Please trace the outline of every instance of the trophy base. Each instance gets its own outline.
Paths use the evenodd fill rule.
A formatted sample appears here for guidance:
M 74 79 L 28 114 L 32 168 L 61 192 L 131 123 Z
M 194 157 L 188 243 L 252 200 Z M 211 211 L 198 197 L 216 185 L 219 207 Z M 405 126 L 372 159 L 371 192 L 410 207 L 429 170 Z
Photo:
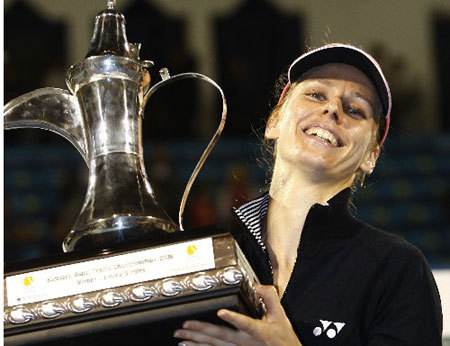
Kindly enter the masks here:
M 72 230 L 63 241 L 63 248 L 64 252 L 93 250 L 100 250 L 106 247 L 117 246 L 126 243 L 135 242 L 144 240 L 148 242 L 164 238 L 166 233 L 173 233 L 179 231 L 178 227 L 173 222 L 151 216 L 124 216 L 118 215 L 112 218 L 102 219 L 92 223 L 83 229 Z
M 76 323 L 60 326 L 54 326 L 39 330 L 24 332 L 13 335 L 5 335 L 4 341 L 5 345 L 39 345 L 58 346 L 63 344 L 66 346 L 93 345 L 122 345 L 129 344 L 134 346 L 141 345 L 176 345 L 181 341 L 173 337 L 174 331 L 180 327 L 185 320 L 192 319 L 218 324 L 225 325 L 223 321 L 216 317 L 217 310 L 224 308 L 240 312 L 249 315 L 251 310 L 236 290 L 233 290 L 217 297 L 202 297 L 202 300 L 179 302 L 175 305 L 157 308 L 89 321 Z
M 192 319 L 224 324 L 216 315 L 218 309 L 226 308 L 257 318 L 262 316 L 264 308 L 253 287 L 257 279 L 231 234 L 212 228 L 169 234 L 157 244 L 127 244 L 127 249 L 111 249 L 93 254 L 70 253 L 36 263 L 30 268 L 30 262 L 11 268 L 6 268 L 4 284 L 5 289 L 4 306 L 4 345 L 42 344 L 49 345 L 122 345 L 130 343 L 134 345 L 176 345 L 179 341 L 172 336 L 185 320 Z
M 180 327 L 185 320 L 192 319 L 206 321 L 212 323 L 225 325 L 224 322 L 216 317 L 217 310 L 224 308 L 251 315 L 251 311 L 237 290 L 231 290 L 216 297 L 203 297 L 198 301 L 190 301 L 178 302 L 174 305 L 135 312 L 89 321 L 81 322 L 60 326 L 54 326 L 39 330 L 24 332 L 13 335 L 5 335 L 4 341 L 5 345 L 41 345 L 58 346 L 63 344 L 67 346 L 92 345 L 134 345 L 177 345 L 181 340 L 173 338 L 174 331 Z

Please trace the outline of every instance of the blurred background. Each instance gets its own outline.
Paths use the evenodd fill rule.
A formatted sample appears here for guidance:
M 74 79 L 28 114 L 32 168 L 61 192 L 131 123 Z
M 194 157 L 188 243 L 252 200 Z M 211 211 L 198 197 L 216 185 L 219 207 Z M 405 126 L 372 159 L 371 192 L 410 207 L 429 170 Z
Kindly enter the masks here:
M 154 83 L 159 80 L 158 72 L 161 67 L 168 67 L 172 74 L 193 71 L 208 75 L 223 87 L 229 106 L 228 120 L 223 136 L 207 161 L 192 190 L 185 213 L 185 229 L 212 224 L 231 227 L 230 208 L 258 195 L 268 186 L 261 139 L 266 116 L 275 103 L 273 86 L 276 79 L 300 53 L 325 43 L 340 41 L 362 46 L 377 58 L 390 81 L 394 102 L 391 130 L 375 172 L 355 196 L 358 217 L 382 229 L 402 236 L 422 250 L 440 282 L 445 315 L 450 316 L 450 268 L 450 116 L 447 104 L 450 98 L 450 2 L 446 0 L 345 0 L 341 1 L 245 0 L 117 0 L 117 8 L 126 15 L 128 41 L 142 43 L 141 58 L 153 60 L 156 66 L 150 70 Z M 80 212 L 87 186 L 87 168 L 76 150 L 64 139 L 52 133 L 39 130 L 16 130 L 4 132 L 4 259 L 6 263 L 61 253 L 61 244 Z M 88 51 L 95 15 L 106 7 L 107 0 L 4 0 L 4 103 L 29 91 L 48 86 L 65 88 L 65 73 L 70 66 L 82 60 Z M 146 170 L 159 201 L 175 221 L 182 192 L 190 174 L 219 121 L 221 106 L 216 90 L 203 82 L 184 81 L 169 86 L 154 95 L 146 106 L 143 135 Z M 450 322 L 443 326 L 450 337 Z
M 273 104 L 273 85 L 277 78 L 300 53 L 327 42 L 347 42 L 365 48 L 378 59 L 390 82 L 394 101 L 391 130 L 377 168 L 355 198 L 358 217 L 378 227 L 406 238 L 422 250 L 433 268 L 450 268 L 450 117 L 447 104 L 450 94 L 450 4 L 449 0 L 305 1 L 275 0 L 117 0 L 117 7 L 126 16 L 128 41 L 142 43 L 141 58 L 153 60 L 156 66 L 150 70 L 154 82 L 159 81 L 158 70 L 167 66 L 172 74 L 193 71 L 209 75 L 223 87 L 229 106 L 228 121 L 223 136 L 202 170 L 189 198 L 185 216 L 185 229 L 212 224 L 230 227 L 230 208 L 258 195 L 266 188 L 266 166 L 258 164 L 263 160 L 261 141 L 265 119 Z M 81 157 L 69 143 L 55 134 L 39 130 L 13 130 L 4 133 L 4 254 L 6 263 L 62 252 L 61 245 L 80 211 L 87 185 L 87 169 Z M 22 94 L 46 86 L 65 88 L 65 73 L 70 66 L 82 60 L 88 50 L 95 15 L 106 7 L 107 0 L 4 0 L 4 103 Z M 216 90 L 203 82 L 183 81 L 160 91 L 152 97 L 146 107 L 143 134 L 146 169 L 159 201 L 175 221 L 182 191 L 193 168 L 219 121 L 221 106 Z

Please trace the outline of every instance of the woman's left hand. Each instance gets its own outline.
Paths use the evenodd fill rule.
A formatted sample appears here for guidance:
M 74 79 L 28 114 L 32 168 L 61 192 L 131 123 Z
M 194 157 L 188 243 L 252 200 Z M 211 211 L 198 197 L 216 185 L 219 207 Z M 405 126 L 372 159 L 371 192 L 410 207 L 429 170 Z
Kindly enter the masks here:
M 302 346 L 296 335 L 281 305 L 277 292 L 273 286 L 269 286 L 257 285 L 256 291 L 264 301 L 266 306 L 267 312 L 261 320 L 251 318 L 242 314 L 223 309 L 217 312 L 218 317 L 234 326 L 237 330 L 205 322 L 195 321 L 184 321 L 183 328 L 175 331 L 174 337 L 185 340 L 178 345 L 183 345 L 187 346 L 196 345 L 227 346 L 237 345 L 254 346 L 260 345 L 271 346 Z

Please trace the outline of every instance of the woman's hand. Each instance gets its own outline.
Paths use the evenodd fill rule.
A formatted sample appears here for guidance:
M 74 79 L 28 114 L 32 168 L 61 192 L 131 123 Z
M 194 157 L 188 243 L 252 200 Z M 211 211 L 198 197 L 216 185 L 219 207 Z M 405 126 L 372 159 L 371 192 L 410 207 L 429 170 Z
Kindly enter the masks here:
M 237 345 L 254 346 L 260 345 L 271 346 L 302 346 L 296 335 L 281 305 L 277 292 L 273 286 L 269 286 L 257 285 L 256 291 L 264 301 L 267 311 L 262 320 L 252 318 L 238 313 L 223 309 L 217 312 L 218 317 L 234 326 L 237 330 L 226 327 L 198 321 L 187 321 L 183 323 L 183 329 L 175 330 L 174 337 L 185 340 L 178 345 L 183 345 L 187 346 L 196 345 L 227 346 Z

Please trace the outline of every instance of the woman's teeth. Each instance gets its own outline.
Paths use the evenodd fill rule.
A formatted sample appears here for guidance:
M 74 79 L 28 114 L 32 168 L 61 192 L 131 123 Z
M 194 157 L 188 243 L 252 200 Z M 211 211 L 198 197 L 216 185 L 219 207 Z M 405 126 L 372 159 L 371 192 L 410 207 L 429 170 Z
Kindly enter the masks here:
M 332 133 L 327 130 L 320 128 L 316 127 L 312 127 L 304 132 L 308 135 L 314 135 L 329 142 L 331 144 L 336 147 L 338 146 L 338 142 L 336 138 Z

